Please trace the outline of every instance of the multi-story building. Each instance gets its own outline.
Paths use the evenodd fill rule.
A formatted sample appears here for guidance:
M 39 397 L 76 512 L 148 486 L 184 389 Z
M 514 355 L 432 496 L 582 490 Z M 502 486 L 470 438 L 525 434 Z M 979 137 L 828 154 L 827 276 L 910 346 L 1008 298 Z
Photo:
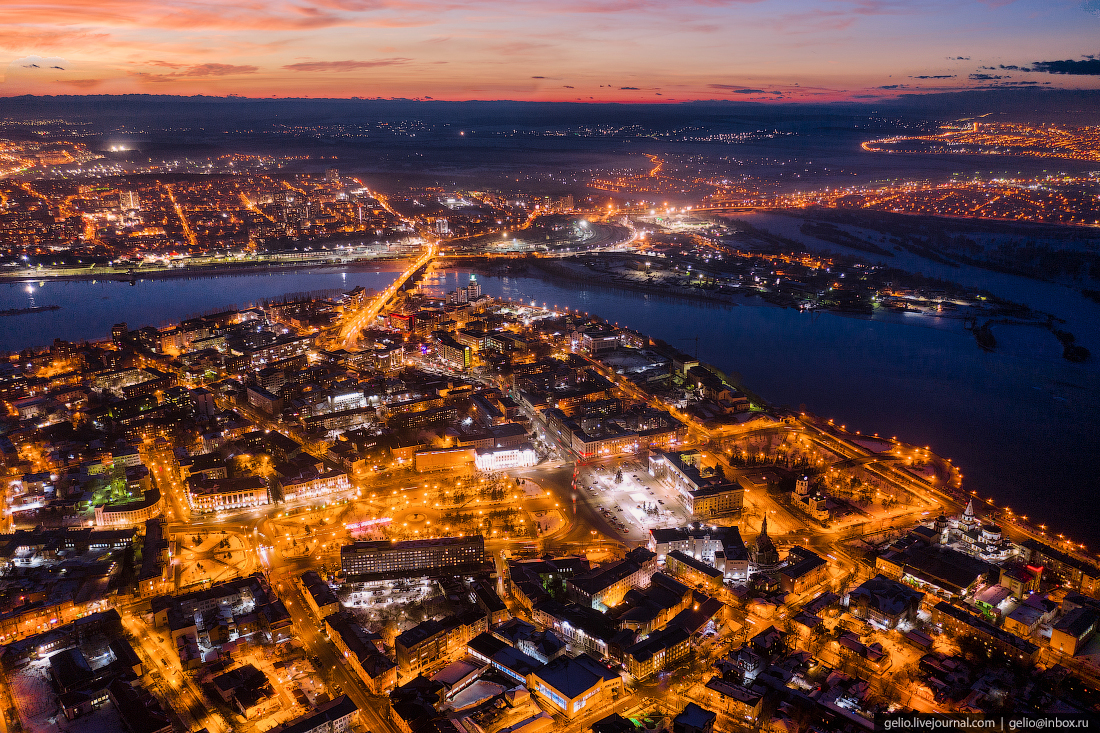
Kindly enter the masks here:
M 724 574 L 715 567 L 682 552 L 674 549 L 666 557 L 666 562 L 669 573 L 675 577 L 691 585 L 701 585 L 711 591 L 715 591 L 722 587 Z
M 506 606 L 490 583 L 480 580 L 474 580 L 469 584 L 469 588 L 477 605 L 489 616 L 489 622 L 492 627 L 509 620 L 510 615 Z
M 471 639 L 467 646 L 467 654 L 478 661 L 489 665 L 518 684 L 527 685 L 530 674 L 542 666 L 543 662 L 523 652 L 504 639 L 492 633 L 483 633 Z
M 655 632 L 624 650 L 624 664 L 629 673 L 637 680 L 642 680 L 675 665 L 688 656 L 691 649 L 691 634 L 680 626 L 672 625 Z
M 169 614 L 172 609 L 178 609 L 183 615 L 190 616 L 205 613 L 219 607 L 234 607 L 246 604 L 255 604 L 265 599 L 267 594 L 261 575 L 257 573 L 251 576 L 217 584 L 205 589 L 177 596 L 161 596 L 153 599 L 151 603 L 155 627 L 161 627 L 168 624 Z
M 289 479 L 280 483 L 284 501 L 305 498 L 316 498 L 346 491 L 351 487 L 346 472 L 342 471 L 329 471 L 319 475 L 307 478 Z
M 1100 612 L 1095 608 L 1084 606 L 1079 606 L 1069 611 L 1053 626 L 1050 641 L 1050 648 L 1071 657 L 1084 647 L 1095 634 L 1100 623 Z
M 516 447 L 506 448 L 486 448 L 478 450 L 475 460 L 475 464 L 478 470 L 483 471 L 496 472 L 511 468 L 534 466 L 538 461 L 538 456 L 532 445 L 528 443 Z
M 258 370 L 269 364 L 297 356 L 308 354 L 313 347 L 314 336 L 295 336 L 291 335 L 279 338 L 270 344 L 242 352 L 244 365 L 248 368 Z
M 598 567 L 584 574 L 569 578 L 566 583 L 566 595 L 576 603 L 602 611 L 621 603 L 627 592 L 633 588 L 647 587 L 656 568 L 655 555 L 644 548 L 637 548 L 625 559 Z
M 739 484 L 726 481 L 721 472 L 704 466 L 699 452 L 657 452 L 649 457 L 649 473 L 677 491 L 677 496 L 689 514 L 702 520 L 739 514 L 743 507 L 744 488 Z
M 876 559 L 876 568 L 888 577 L 898 580 L 949 600 L 969 596 L 979 587 L 998 575 L 994 566 L 978 558 L 939 544 L 929 544 L 918 536 L 911 536 L 898 541 Z
M 251 385 L 247 387 L 246 394 L 250 405 L 267 414 L 277 416 L 281 414 L 283 409 L 283 402 L 281 398 L 262 386 L 256 385 Z
M 415 470 L 420 473 L 437 471 L 468 472 L 471 467 L 476 465 L 477 451 L 473 448 L 451 448 L 447 449 L 420 451 L 414 454 L 413 461 Z
M 320 705 L 312 711 L 296 719 L 270 729 L 269 733 L 344 733 L 352 728 L 357 717 L 358 708 L 346 694 Z
M 318 619 L 323 619 L 341 610 L 342 606 L 331 588 L 316 571 L 307 571 L 298 578 L 296 582 L 305 598 L 308 605 Z
M 546 597 L 533 607 L 532 617 L 535 622 L 549 629 L 568 644 L 571 650 L 581 650 L 603 658 L 621 659 L 622 646 L 635 642 L 636 636 L 630 629 L 620 629 L 617 622 L 609 616 L 588 606 L 572 603 L 564 605 Z
M 270 493 L 263 478 L 256 476 L 231 479 L 202 480 L 194 479 L 188 480 L 188 498 L 191 509 L 198 512 L 212 512 L 251 508 L 268 505 L 270 501 Z
M 169 579 L 170 559 L 169 544 L 165 536 L 165 522 L 163 518 L 154 518 L 145 522 L 145 535 L 142 541 L 142 559 L 137 575 L 138 596 L 148 597 L 165 592 Z
M 1039 647 L 1030 642 L 991 624 L 961 608 L 941 600 L 933 607 L 931 612 L 932 622 L 954 635 L 974 637 L 991 649 L 995 649 L 1015 659 L 1032 663 L 1038 657 Z
M 1091 563 L 1033 539 L 1027 539 L 1022 544 L 1022 548 L 1029 565 L 1047 570 L 1060 577 L 1069 587 L 1079 591 L 1084 595 L 1094 598 L 1100 598 L 1100 568 Z
M 785 566 L 779 571 L 780 588 L 787 593 L 801 594 L 828 578 L 828 566 L 824 559 L 806 548 L 795 546 L 789 551 Z
M 610 610 L 608 615 L 622 628 L 634 631 L 641 635 L 649 634 L 665 626 L 679 613 L 693 606 L 697 601 L 695 592 L 688 586 L 667 574 L 659 572 L 653 574 L 649 588 L 631 590 L 626 596 L 623 604 Z
M 160 515 L 163 508 L 163 499 L 158 489 L 151 489 L 139 500 L 127 503 L 108 505 L 98 505 L 94 508 L 96 527 L 127 527 L 144 525 L 147 521 Z
M 368 631 L 361 626 L 352 614 L 343 611 L 325 617 L 325 626 L 331 640 L 353 670 L 374 694 L 386 694 L 394 689 L 397 679 L 397 664 L 383 653 L 381 636 Z
M 586 558 L 570 556 L 566 557 L 531 560 L 509 561 L 507 568 L 506 590 L 512 597 L 530 612 L 538 602 L 551 598 L 545 587 L 551 584 L 559 587 L 571 576 L 587 572 L 591 568 Z
M 446 334 L 439 334 L 437 338 L 437 352 L 441 360 L 456 369 L 463 370 L 469 369 L 472 363 L 472 348 L 459 342 L 454 338 Z
M 439 621 L 428 620 L 398 635 L 395 640 L 395 646 L 399 680 L 406 680 L 431 670 L 444 666 L 451 661 L 451 657 L 460 651 L 465 652 L 467 643 L 476 636 L 488 630 L 488 616 L 480 609 L 475 608 L 465 612 L 447 617 Z
M 42 600 L 32 600 L 0 614 L 0 643 L 7 644 L 30 635 L 42 633 L 75 620 L 80 614 L 80 610 L 83 606 L 76 606 L 71 597 L 61 598 L 56 596 Z
M 727 558 L 733 554 L 743 554 L 747 551 L 737 526 L 715 526 L 701 523 L 682 528 L 670 528 L 654 529 L 650 530 L 649 549 L 656 553 L 658 561 L 663 561 L 668 552 L 676 550 L 708 563 L 714 564 L 718 553 L 724 553 Z
M 744 488 L 739 484 L 724 482 L 723 483 L 702 487 L 682 497 L 686 508 L 693 517 L 703 519 L 734 516 L 740 514 L 743 507 Z
M 849 592 L 847 604 L 851 613 L 858 618 L 870 620 L 886 628 L 893 629 L 902 621 L 913 622 L 925 594 L 909 586 L 878 574 Z
M 464 537 L 448 537 L 400 542 L 382 541 L 364 541 L 341 547 L 341 567 L 344 574 L 349 580 L 359 580 L 406 577 L 417 575 L 432 575 L 444 571 L 450 574 L 479 569 L 485 559 L 484 539 L 480 534 Z
M 416 324 L 416 314 L 391 312 L 388 316 L 388 320 L 391 328 L 403 331 L 412 331 Z

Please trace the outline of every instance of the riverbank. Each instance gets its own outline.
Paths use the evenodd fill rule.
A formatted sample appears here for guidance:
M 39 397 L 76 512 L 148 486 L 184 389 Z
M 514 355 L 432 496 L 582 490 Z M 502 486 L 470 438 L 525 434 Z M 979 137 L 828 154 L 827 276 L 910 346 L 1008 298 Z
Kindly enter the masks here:
M 703 301 L 732 307 L 739 305 L 736 300 L 737 296 L 757 295 L 759 293 L 716 293 L 706 289 L 644 283 L 621 278 L 610 278 L 563 263 L 560 259 L 540 257 L 514 258 L 503 264 L 492 264 L 494 260 L 478 257 L 448 257 L 437 261 L 440 268 L 457 267 L 488 276 L 500 277 L 505 276 L 539 278 L 566 283 L 578 283 L 593 287 L 614 289 L 628 292 L 695 301 Z
M 721 290 L 716 286 L 706 287 L 653 282 L 616 273 L 610 265 L 602 269 L 589 262 L 570 258 L 522 257 L 504 262 L 471 256 L 447 258 L 436 262 L 440 268 L 461 267 L 487 276 L 502 277 L 530 277 L 563 284 L 577 284 L 586 288 L 635 293 L 650 297 L 727 307 L 736 307 L 750 303 L 752 298 L 773 307 L 831 314 L 859 320 L 883 319 L 901 313 L 957 322 L 961 329 L 972 332 L 979 348 L 994 352 L 997 343 L 990 330 L 992 324 L 1040 327 L 1049 330 L 1061 343 L 1064 359 L 1076 362 L 1087 360 L 1090 355 L 1088 349 L 1074 344 L 1074 335 L 1057 330 L 1053 324 L 1065 322 L 1055 316 L 983 294 L 983 306 L 943 311 L 933 307 L 901 306 L 894 302 L 873 304 L 868 302 L 861 307 L 840 304 L 829 306 L 806 306 L 788 294 L 761 288 L 749 287 Z M 975 323 L 985 320 L 985 325 L 980 327 Z
M 409 260 L 405 257 L 350 261 L 345 263 L 325 262 L 298 262 L 282 264 L 258 263 L 247 263 L 224 265 L 146 268 L 123 271 L 113 268 L 90 268 L 83 270 L 63 269 L 23 270 L 12 273 L 0 273 L 0 283 L 30 283 L 44 281 L 104 281 L 131 282 L 140 280 L 184 279 L 292 273 L 297 271 L 330 272 L 399 272 Z

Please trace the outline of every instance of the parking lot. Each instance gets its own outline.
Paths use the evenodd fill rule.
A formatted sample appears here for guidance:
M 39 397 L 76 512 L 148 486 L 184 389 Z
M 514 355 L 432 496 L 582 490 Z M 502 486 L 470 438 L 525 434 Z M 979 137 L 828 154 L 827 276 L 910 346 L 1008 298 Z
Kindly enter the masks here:
M 589 504 L 608 521 L 623 539 L 646 539 L 651 528 L 682 525 L 690 520 L 674 492 L 649 475 L 647 465 L 631 456 L 620 459 L 607 459 L 582 468 L 578 476 L 578 490 Z M 615 480 L 621 470 L 621 478 Z

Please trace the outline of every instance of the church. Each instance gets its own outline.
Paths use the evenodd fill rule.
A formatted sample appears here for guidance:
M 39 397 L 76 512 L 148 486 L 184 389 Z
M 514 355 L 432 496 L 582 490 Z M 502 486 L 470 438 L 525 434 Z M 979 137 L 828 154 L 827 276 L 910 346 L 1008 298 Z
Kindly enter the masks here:
M 948 519 L 942 514 L 936 519 L 934 527 L 940 544 L 949 545 L 960 551 L 988 562 L 1000 564 L 1019 553 L 1018 546 L 1003 536 L 1001 528 L 990 517 L 984 522 L 976 517 L 972 498 L 962 514 Z
M 780 565 L 778 551 L 767 533 L 767 519 L 766 514 L 761 525 L 761 531 L 749 549 L 749 573 L 771 573 L 776 571 Z

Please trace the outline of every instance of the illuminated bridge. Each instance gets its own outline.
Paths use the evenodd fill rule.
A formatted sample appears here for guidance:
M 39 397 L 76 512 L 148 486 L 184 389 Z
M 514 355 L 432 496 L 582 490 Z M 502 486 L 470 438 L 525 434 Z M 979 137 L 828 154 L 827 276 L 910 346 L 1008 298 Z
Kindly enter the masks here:
M 348 315 L 340 330 L 339 340 L 344 348 L 350 350 L 355 348 L 360 332 L 374 321 L 382 309 L 390 300 L 408 281 L 414 274 L 429 263 L 437 254 L 436 245 L 431 244 L 421 256 L 396 278 L 394 282 L 372 300 L 356 311 Z

